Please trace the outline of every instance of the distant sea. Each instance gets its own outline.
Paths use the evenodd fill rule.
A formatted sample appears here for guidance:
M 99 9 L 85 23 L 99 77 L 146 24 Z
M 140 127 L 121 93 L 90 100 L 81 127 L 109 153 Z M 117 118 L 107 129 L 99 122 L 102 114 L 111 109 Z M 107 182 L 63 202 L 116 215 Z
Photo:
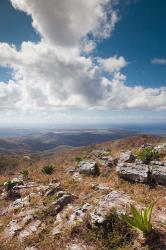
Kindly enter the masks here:
M 64 133 L 69 132 L 74 133 L 75 130 L 79 130 L 83 132 L 87 132 L 85 131 L 89 129 L 92 130 L 101 130 L 99 129 L 106 130 L 111 130 L 111 129 L 117 132 L 118 134 L 118 130 L 128 132 L 134 134 L 149 134 L 153 135 L 166 136 L 166 124 L 81 124 L 83 125 L 77 124 L 69 124 L 71 125 L 65 124 L 59 125 L 57 126 L 53 124 L 49 124 L 51 125 L 43 127 L 38 126 L 29 128 L 1 128 L 0 126 L 0 138 L 11 137 L 16 136 L 29 136 L 40 133 L 45 134 L 50 132 L 59 133 L 59 132 Z
M 112 124 L 114 125 L 109 125 L 109 128 L 124 130 L 132 132 L 135 132 L 141 134 L 148 134 L 155 135 L 166 136 L 166 124 Z

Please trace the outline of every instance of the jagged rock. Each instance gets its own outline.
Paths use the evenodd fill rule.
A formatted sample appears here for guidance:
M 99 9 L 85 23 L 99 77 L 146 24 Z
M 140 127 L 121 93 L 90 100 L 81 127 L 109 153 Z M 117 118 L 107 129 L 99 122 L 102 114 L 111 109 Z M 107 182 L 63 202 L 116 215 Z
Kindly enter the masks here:
M 138 164 L 140 165 L 133 163 L 121 163 L 120 165 L 119 163 L 116 169 L 116 170 L 121 178 L 125 179 L 126 180 L 136 182 L 147 183 L 148 181 L 148 166 L 144 164 Z
M 164 207 L 160 209 L 155 209 L 152 215 L 152 220 L 159 225 L 166 225 L 166 208 Z
M 60 225 L 58 225 L 52 229 L 52 236 L 55 236 L 62 233 L 62 227 L 64 226 Z
M 67 170 L 67 174 L 73 175 L 77 170 L 74 166 L 73 168 L 71 168 Z
M 29 182 L 31 183 L 27 183 L 22 185 L 18 185 L 13 187 L 14 190 L 24 189 L 28 189 L 38 187 L 39 185 L 33 182 Z
M 114 208 L 115 208 L 118 215 L 123 214 L 126 212 L 126 208 L 133 202 L 130 197 L 122 192 L 118 191 L 112 191 L 112 192 L 105 196 L 101 199 L 98 205 L 95 209 L 91 214 L 91 220 L 92 224 L 101 224 L 105 223 L 108 214 L 111 209 Z
M 22 211 L 14 217 L 16 218 L 12 220 L 11 220 L 7 227 L 5 231 L 5 234 L 7 238 L 9 237 L 11 238 L 15 236 L 15 235 L 19 235 L 21 231 L 21 233 L 22 233 L 25 226 L 29 224 L 30 222 L 34 220 L 34 216 L 33 216 L 36 210 L 34 209 L 30 209 Z
M 44 195 L 46 197 L 50 195 L 52 195 L 61 190 L 60 183 L 54 183 L 56 184 L 51 184 L 49 185 L 47 190 L 46 191 Z
M 166 167 L 166 162 L 164 161 L 154 160 L 149 163 L 153 166 L 154 165 L 162 166 Z
M 23 250 L 37 250 L 37 248 L 33 246 L 29 247 L 27 247 Z
M 49 208 L 46 209 L 49 209 L 52 216 L 54 216 L 58 214 L 65 206 L 73 201 L 74 197 L 73 195 L 66 193 L 64 193 L 58 200 L 52 203 L 51 204 Z
M 69 222 L 68 220 L 68 224 L 70 224 L 70 225 L 76 222 L 82 222 L 84 218 L 88 211 L 90 211 L 92 209 L 92 205 L 91 205 L 87 203 L 85 204 L 81 207 L 76 208 L 70 217 Z
M 73 179 L 78 181 L 82 181 L 83 178 L 82 177 L 80 174 L 81 173 L 75 172 L 72 177 Z
M 44 225 L 41 225 L 41 221 L 40 220 L 36 220 L 36 221 L 31 222 L 27 227 L 20 232 L 19 237 L 18 237 L 20 241 L 26 240 L 24 239 L 26 238 L 34 233 L 36 233 L 38 230 L 38 234 L 43 228 L 44 230 Z M 40 231 L 39 229 L 40 226 Z
M 67 250 L 87 250 L 87 247 L 85 245 L 79 244 L 70 244 L 67 248 Z
M 160 152 L 161 151 L 165 151 L 166 149 L 166 143 L 162 143 L 164 144 L 160 144 L 156 146 L 155 145 L 155 149 Z
M 166 186 L 166 167 L 164 166 L 159 166 L 155 165 L 157 166 L 153 166 L 152 171 L 152 175 L 156 183 L 157 184 L 161 185 Z
M 81 160 L 80 165 L 78 170 L 80 174 L 92 175 L 94 176 L 99 174 L 99 170 L 98 166 L 96 162 L 91 160 L 85 160 L 87 161 L 82 161 Z
M 21 230 L 22 230 L 23 226 L 22 224 L 19 224 L 17 220 L 12 220 L 8 225 L 5 231 L 5 234 L 6 238 L 11 238 L 18 234 Z
M 104 191 L 108 191 L 110 188 L 105 184 L 101 184 L 93 183 L 92 185 L 92 189 L 97 190 L 95 191 L 99 190 Z
M 143 149 L 149 147 L 153 147 L 153 145 L 148 143 L 146 143 L 140 146 L 142 147 L 139 147 Z
M 127 152 L 123 152 L 120 156 L 119 162 L 120 160 L 120 162 L 131 163 L 135 161 L 135 157 L 132 153 L 131 151 L 125 151 Z

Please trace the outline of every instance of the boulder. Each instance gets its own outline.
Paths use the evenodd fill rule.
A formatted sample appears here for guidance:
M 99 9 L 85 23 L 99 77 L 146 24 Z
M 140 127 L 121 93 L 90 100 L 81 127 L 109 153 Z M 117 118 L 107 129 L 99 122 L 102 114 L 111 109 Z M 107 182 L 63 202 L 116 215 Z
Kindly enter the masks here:
M 11 238 L 18 234 L 21 230 L 22 230 L 23 226 L 22 224 L 19 224 L 17 220 L 14 220 L 10 221 L 10 222 L 5 230 L 5 234 L 6 238 Z
M 37 233 L 42 232 L 40 231 L 44 229 L 44 225 L 43 223 L 42 225 L 40 220 L 37 220 L 32 222 L 20 232 L 19 237 L 18 237 L 20 241 L 23 241 L 24 240 L 31 235 L 35 233 Z
M 166 166 L 162 166 L 158 165 L 159 166 L 155 165 L 157 166 L 153 166 L 152 171 L 152 175 L 156 183 L 157 184 L 161 185 L 166 186 Z
M 125 151 L 127 152 L 123 152 L 120 156 L 119 162 L 120 160 L 120 162 L 131 163 L 135 161 L 135 157 L 132 153 L 131 151 Z
M 144 164 L 139 164 L 139 165 L 132 163 L 131 163 L 118 164 L 116 170 L 121 178 L 122 178 L 129 181 L 136 182 L 147 183 L 148 179 L 148 166 Z
M 128 206 L 133 202 L 129 196 L 122 192 L 118 191 L 112 191 L 112 192 L 102 198 L 101 199 L 98 205 L 91 214 L 91 223 L 94 224 L 102 224 L 106 222 L 107 220 L 107 216 L 111 209 L 114 208 L 115 208 L 118 215 L 123 214 L 125 214 L 126 211 Z
M 45 191 L 44 197 L 45 196 L 46 197 L 50 195 L 52 195 L 56 193 L 61 190 L 60 183 L 56 183 L 54 184 L 50 184 L 46 190 Z
M 72 225 L 73 224 L 76 222 L 82 222 L 84 218 L 87 213 L 88 212 L 92 209 L 92 205 L 91 205 L 87 203 L 85 204 L 81 207 L 76 208 L 73 212 L 69 219 L 68 224 Z
M 79 167 L 78 171 L 79 171 L 80 174 L 92 175 L 94 176 L 99 175 L 99 168 L 96 162 L 91 160 L 87 160 L 85 161 L 81 161 Z
M 162 143 L 164 144 L 160 144 L 155 147 L 156 150 L 160 152 L 160 151 L 163 152 L 161 151 L 166 151 L 166 143 Z
M 153 165 L 166 166 L 166 162 L 157 160 L 154 160 L 149 163 L 152 165 L 153 167 Z
M 46 210 L 50 211 L 50 213 L 52 216 L 56 216 L 60 211 L 62 211 L 65 206 L 73 201 L 74 197 L 74 196 L 68 193 L 66 193 L 62 191 L 61 197 L 57 199 L 54 203 L 53 201 L 48 209 L 47 207 Z

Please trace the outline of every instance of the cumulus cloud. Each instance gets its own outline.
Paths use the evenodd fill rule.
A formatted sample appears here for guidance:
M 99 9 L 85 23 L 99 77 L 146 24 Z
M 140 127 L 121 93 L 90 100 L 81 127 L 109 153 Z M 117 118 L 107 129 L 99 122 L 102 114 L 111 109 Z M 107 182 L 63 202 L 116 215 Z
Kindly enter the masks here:
M 154 64 L 166 65 L 166 59 L 164 58 L 155 58 L 153 59 L 152 59 L 151 63 Z
M 125 58 L 117 55 L 107 58 L 94 58 L 92 53 L 96 46 L 96 42 L 102 38 L 110 36 L 118 20 L 118 16 L 113 3 L 118 2 L 114 0 L 93 0 L 89 1 L 79 0 L 68 0 L 67 5 L 65 0 L 10 0 L 12 4 L 15 8 L 23 11 L 32 16 L 33 27 L 40 33 L 41 39 L 38 43 L 30 42 L 22 42 L 20 49 L 6 43 L 0 43 L 0 66 L 5 67 L 10 67 L 12 70 L 12 79 L 6 83 L 0 83 L 0 99 L 1 111 L 8 110 L 12 110 L 30 112 L 50 112 L 61 109 L 85 108 L 88 109 L 120 109 L 143 108 L 151 108 L 166 109 L 166 88 L 157 88 L 129 87 L 126 83 L 126 76 L 119 71 L 128 64 Z M 104 71 L 110 74 L 109 80 L 104 75 Z
M 117 57 L 118 56 L 114 56 L 109 58 L 104 59 L 100 58 L 98 60 L 99 64 L 103 67 L 104 70 L 110 73 L 112 73 L 116 71 L 120 71 L 121 69 L 122 68 L 126 66 L 127 66 L 128 63 L 123 56 Z
M 82 0 L 70 0 L 66 1 L 52 0 L 11 0 L 12 5 L 17 9 L 21 10 L 25 12 L 32 17 L 33 22 L 32 23 L 33 27 L 38 31 L 45 40 L 61 46 L 70 46 L 72 47 L 79 44 L 81 38 L 90 33 L 95 36 L 106 37 L 110 35 L 114 28 L 118 20 L 118 16 L 116 11 L 112 9 L 112 4 L 116 1 L 104 0 L 92 0 L 88 1 Z M 110 11 L 104 11 L 107 6 Z

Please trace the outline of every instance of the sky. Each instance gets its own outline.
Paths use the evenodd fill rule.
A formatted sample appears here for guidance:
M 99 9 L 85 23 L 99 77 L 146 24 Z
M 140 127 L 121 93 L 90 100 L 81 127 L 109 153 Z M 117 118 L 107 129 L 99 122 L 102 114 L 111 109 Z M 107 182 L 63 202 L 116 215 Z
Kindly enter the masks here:
M 79 0 L 0 0 L 0 126 L 23 126 L 37 124 L 68 124 L 141 123 L 166 123 L 166 18 L 165 14 L 166 6 L 166 0 L 93 0 L 89 1 Z

